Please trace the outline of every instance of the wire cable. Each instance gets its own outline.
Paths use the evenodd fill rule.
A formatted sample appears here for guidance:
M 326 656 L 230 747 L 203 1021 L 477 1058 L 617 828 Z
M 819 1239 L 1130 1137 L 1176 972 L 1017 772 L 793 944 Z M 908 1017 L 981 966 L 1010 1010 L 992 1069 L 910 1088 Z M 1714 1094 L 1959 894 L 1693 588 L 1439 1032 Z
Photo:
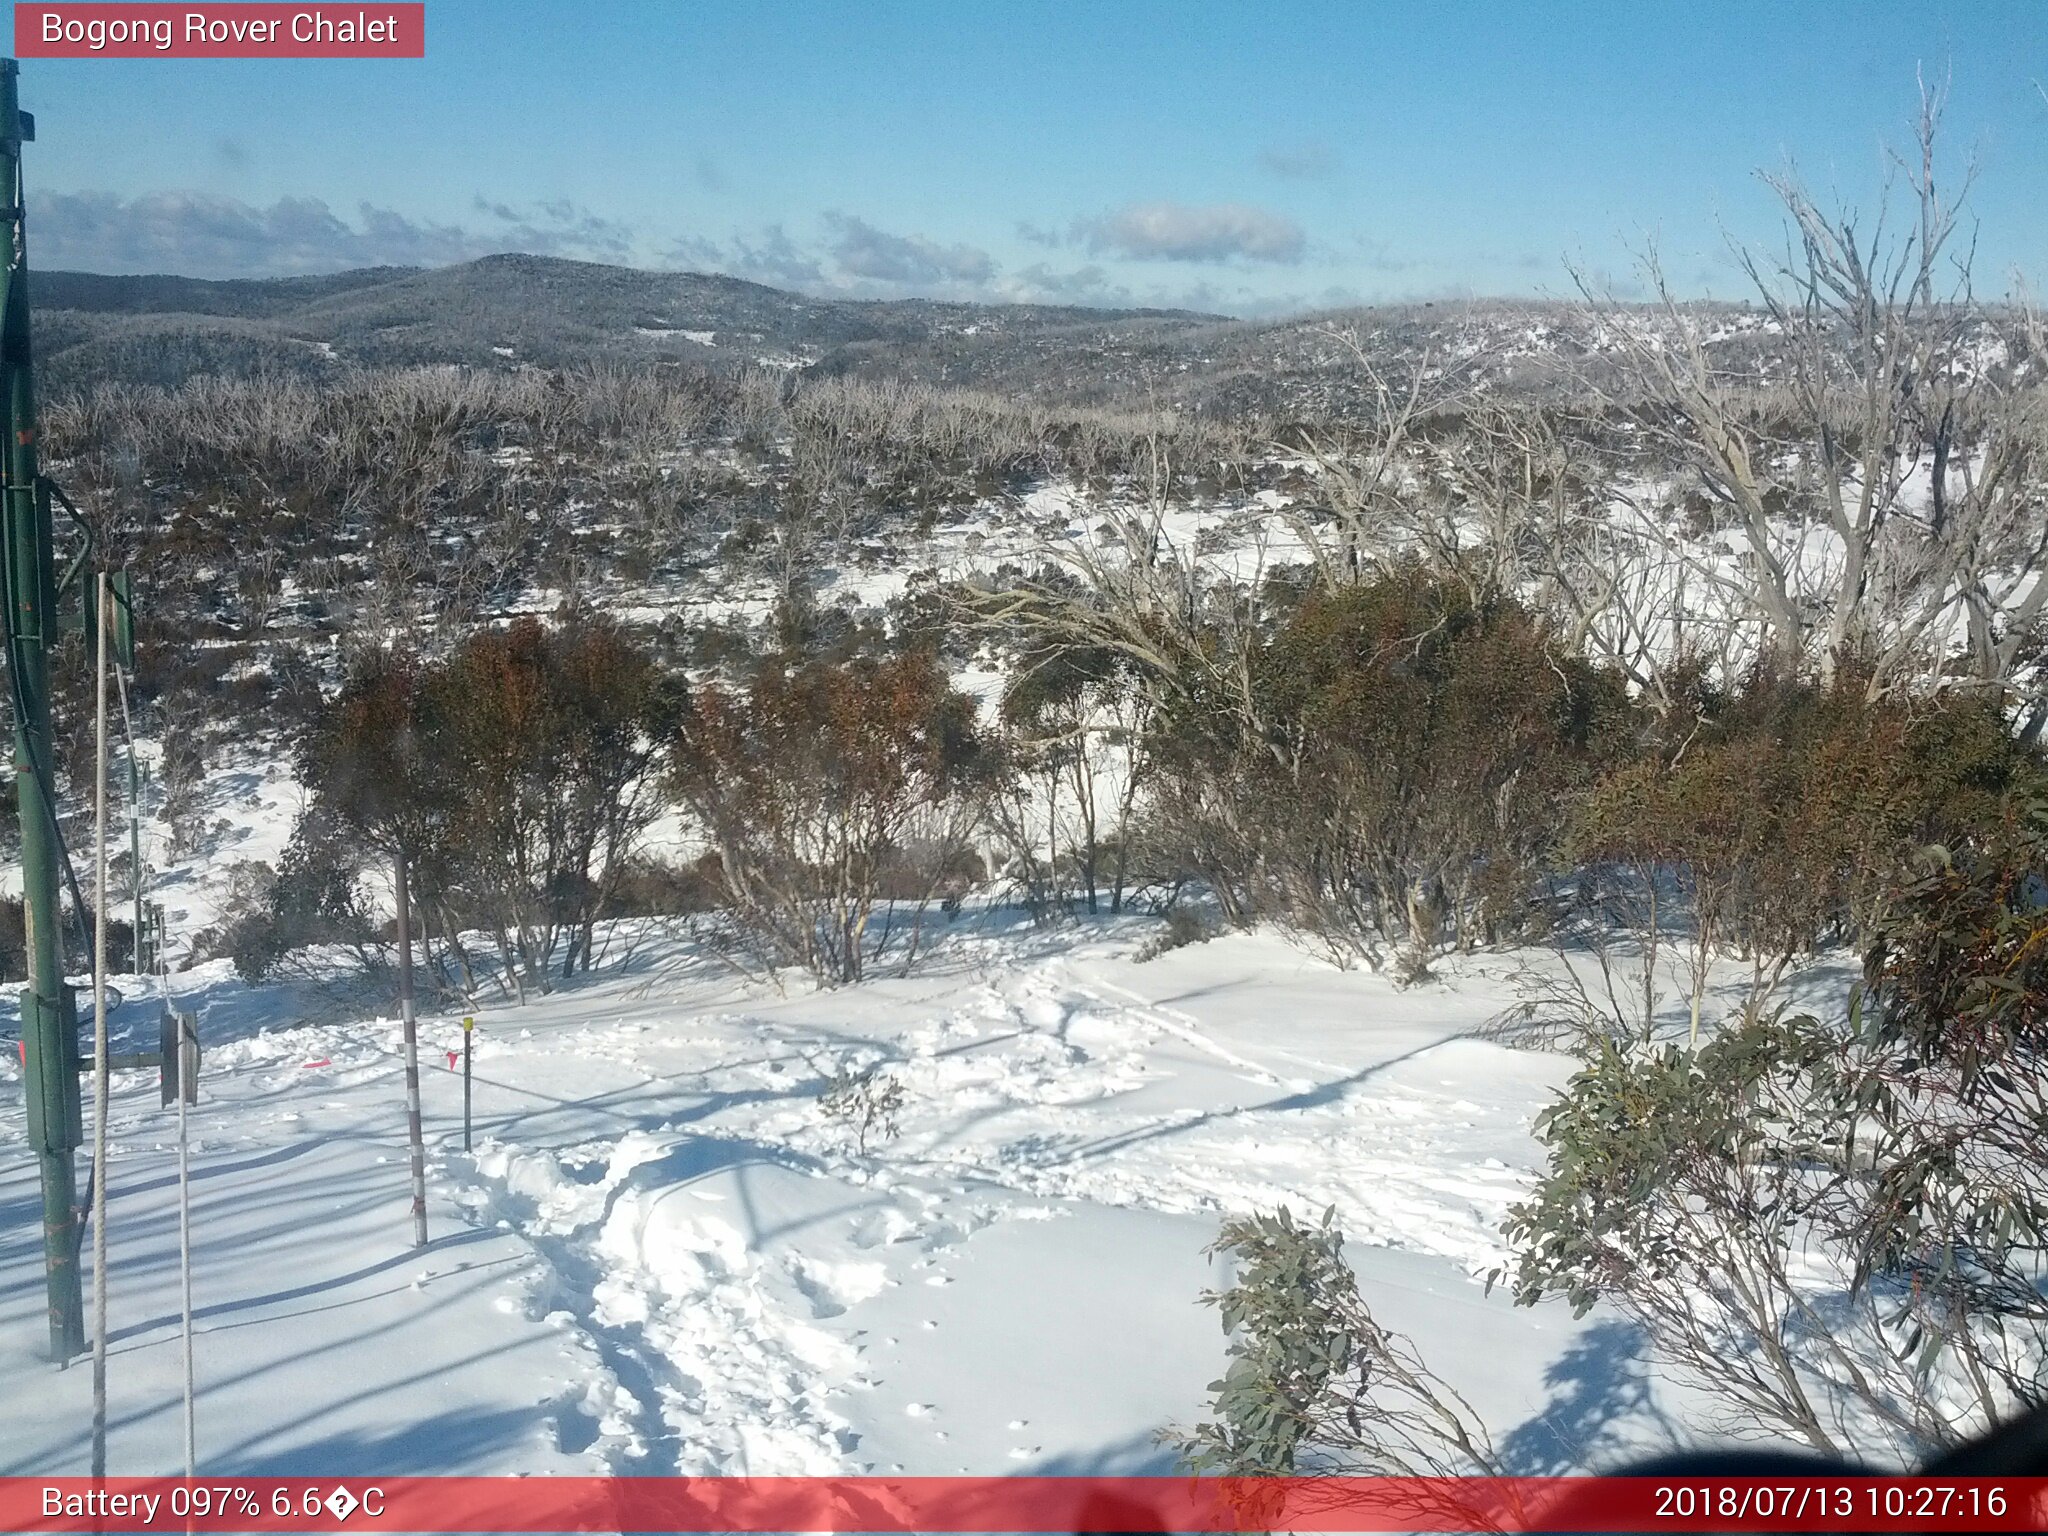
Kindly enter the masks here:
M 3 604 L 9 690 L 18 736 L 28 744 L 28 766 L 38 784 L 60 863 L 72 901 L 72 917 L 80 950 L 90 954 L 91 941 L 85 922 L 86 905 L 63 833 L 58 813 L 52 766 L 36 753 L 34 740 L 26 730 L 27 709 L 17 670 L 19 645 L 23 642 L 15 621 L 14 604 L 10 601 Z M 61 491 L 56 492 L 82 530 L 91 538 L 89 527 Z M 41 475 L 38 482 L 55 490 L 54 482 Z
M 189 1101 L 196 1093 L 196 1075 L 187 1071 L 193 1063 L 186 1057 L 186 1018 L 176 1008 L 171 989 L 167 931 L 160 930 L 148 969 L 156 976 L 161 1009 L 171 1017 L 178 1064 L 177 1114 L 178 1122 L 179 1256 L 181 1296 L 181 1335 L 183 1363 L 183 1431 L 186 1478 L 196 1478 L 196 1385 L 191 1227 Z M 115 667 L 125 745 L 133 768 L 136 746 L 126 669 Z M 138 831 L 132 875 L 139 913 L 147 865 L 141 854 L 141 839 Z M 139 830 L 141 776 L 131 773 L 134 801 L 129 809 Z M 136 936 L 139 975 L 142 970 L 143 940 L 139 930 Z

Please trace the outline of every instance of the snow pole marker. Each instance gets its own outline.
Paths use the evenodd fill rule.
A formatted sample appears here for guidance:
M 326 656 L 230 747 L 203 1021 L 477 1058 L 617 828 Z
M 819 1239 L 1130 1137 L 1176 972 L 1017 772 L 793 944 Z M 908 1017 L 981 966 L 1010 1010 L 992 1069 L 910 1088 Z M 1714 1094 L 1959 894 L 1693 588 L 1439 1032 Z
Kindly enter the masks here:
M 175 1063 L 178 1077 L 174 1095 L 178 1108 L 178 1165 L 182 1359 L 183 1369 L 183 1431 L 186 1478 L 196 1480 L 196 1383 L 191 1232 L 191 1198 L 188 1107 L 195 1104 L 199 1061 L 197 1015 L 177 1010 L 172 993 L 168 955 L 168 925 L 162 904 L 149 907 L 152 936 L 148 947 L 159 982 L 160 1007 L 174 1022 L 176 1033 Z M 186 1530 L 192 1530 L 192 1519 L 187 1517 Z
M 472 1150 L 472 1075 L 474 1028 L 474 1017 L 466 1016 L 462 1020 L 463 1036 L 462 1069 L 463 1073 L 463 1106 L 464 1150 Z
M 191 1091 L 182 1084 L 178 1099 L 178 1174 L 183 1373 L 183 1417 L 185 1473 L 188 1480 L 196 1478 L 196 1399 L 194 1354 L 190 1175 L 188 1106 L 192 1102 Z M 184 1031 L 190 1027 L 190 1016 L 180 1016 L 181 1044 Z
M 399 981 L 405 1064 L 408 1133 L 410 1149 L 415 1248 L 428 1246 L 424 1144 L 423 1139 L 417 1020 L 415 1007 L 410 924 L 409 857 L 402 842 L 395 858 L 396 932 L 399 954 Z
M 97 647 L 95 757 L 95 833 L 96 853 L 93 950 L 94 1038 L 94 1138 L 93 1249 L 94 1295 L 92 1351 L 93 1400 L 92 1475 L 97 1481 L 106 1477 L 108 1297 L 107 1210 L 107 1171 L 111 1062 L 105 979 L 106 964 L 107 830 L 108 582 L 104 571 L 96 576 L 95 604 Z
M 128 695 L 128 672 L 133 666 L 133 590 L 126 571 L 115 572 L 110 584 L 115 608 L 116 680 L 125 736 L 131 872 L 133 973 L 140 978 L 152 970 L 146 952 L 146 924 L 141 822 L 142 788 L 149 775 L 139 761 Z
M 133 589 L 126 571 L 117 571 L 106 581 L 111 605 L 103 607 L 102 643 L 110 627 L 115 658 L 114 674 L 126 746 L 134 973 L 138 978 L 155 973 L 161 1019 L 159 1066 L 162 1104 L 177 1103 L 179 1270 L 181 1298 L 182 1422 L 186 1479 L 196 1479 L 196 1381 L 191 1224 L 189 1107 L 195 1105 L 201 1057 L 197 1015 L 176 1008 L 170 980 L 167 919 L 163 904 L 145 902 L 146 867 L 143 856 L 142 816 L 143 788 L 149 777 L 140 766 L 128 688 L 129 674 L 135 663 Z M 106 894 L 101 888 L 99 906 L 104 911 Z

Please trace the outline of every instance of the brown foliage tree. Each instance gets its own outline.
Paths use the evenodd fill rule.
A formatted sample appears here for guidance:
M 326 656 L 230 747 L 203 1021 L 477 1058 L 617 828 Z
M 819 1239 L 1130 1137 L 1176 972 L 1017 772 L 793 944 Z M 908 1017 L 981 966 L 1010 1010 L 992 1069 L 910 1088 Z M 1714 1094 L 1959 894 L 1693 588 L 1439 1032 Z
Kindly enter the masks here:
M 879 662 L 793 663 L 779 657 L 761 665 L 744 691 L 708 685 L 693 697 L 671 754 L 670 784 L 717 849 L 732 914 L 773 963 L 802 964 L 830 982 L 858 981 L 872 956 L 869 926 L 886 888 L 921 891 L 912 908 L 919 912 L 960 864 L 976 824 L 993 765 L 975 725 L 973 702 L 950 688 L 942 670 L 929 656 L 909 654 Z M 914 924 L 908 940 L 913 957 L 922 929 Z
M 430 946 L 436 929 L 467 980 L 473 972 L 459 935 L 466 924 L 481 924 L 494 936 L 512 984 L 546 986 L 554 956 L 563 953 L 563 976 L 590 965 L 595 918 L 628 870 L 637 840 L 655 810 L 655 755 L 673 714 L 671 685 L 642 648 L 608 623 L 580 618 L 553 630 L 525 618 L 504 630 L 478 632 L 446 661 L 431 665 L 411 656 L 377 653 L 368 658 L 307 739 L 300 772 L 316 797 L 316 810 L 409 860 Z
M 1565 852 L 1589 872 L 1602 895 L 1602 917 L 1632 932 L 1651 955 L 1679 919 L 1690 985 L 1691 1035 L 1697 1038 L 1710 960 L 1730 948 L 1754 962 L 1751 1006 L 1760 1006 L 1795 957 L 1833 939 L 1866 943 L 1884 919 L 1899 872 L 1920 843 L 1964 836 L 1996 822 L 2004 796 L 2040 774 L 2032 755 L 2015 743 L 1995 708 L 1977 697 L 1872 701 L 1858 679 L 1847 676 L 1826 688 L 1760 675 L 1735 697 L 1711 709 L 1695 734 L 1672 751 L 1634 760 L 1605 775 L 1577 807 Z M 1644 983 L 1654 988 L 1654 959 Z

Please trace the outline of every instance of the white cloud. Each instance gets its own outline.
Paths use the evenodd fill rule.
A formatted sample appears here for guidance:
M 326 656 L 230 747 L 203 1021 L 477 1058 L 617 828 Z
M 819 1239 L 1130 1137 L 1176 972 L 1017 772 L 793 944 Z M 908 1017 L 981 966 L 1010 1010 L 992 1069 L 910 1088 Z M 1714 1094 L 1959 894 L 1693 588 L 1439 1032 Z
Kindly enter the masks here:
M 1307 244 L 1302 230 L 1292 219 L 1267 210 L 1236 204 L 1197 206 L 1158 201 L 1131 205 L 1076 225 L 1076 233 L 1092 254 L 1111 253 L 1132 259 L 1210 262 L 1241 260 L 1292 264 L 1300 260 Z
M 836 237 L 830 253 L 842 271 L 854 278 L 902 286 L 927 286 L 954 283 L 978 284 L 987 282 L 995 273 L 995 263 L 985 251 L 965 245 L 943 246 L 921 236 L 890 234 L 856 216 L 831 211 L 824 218 Z

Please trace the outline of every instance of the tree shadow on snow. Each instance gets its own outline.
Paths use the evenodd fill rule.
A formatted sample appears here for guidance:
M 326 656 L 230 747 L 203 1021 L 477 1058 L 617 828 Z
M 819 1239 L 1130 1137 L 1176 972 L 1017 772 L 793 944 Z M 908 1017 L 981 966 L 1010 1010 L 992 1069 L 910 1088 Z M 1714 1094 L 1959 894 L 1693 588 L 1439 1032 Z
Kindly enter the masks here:
M 1606 1319 L 1583 1330 L 1544 1374 L 1551 1397 L 1539 1414 L 1512 1430 L 1498 1444 L 1501 1461 L 1510 1474 L 1536 1476 L 1566 1475 L 1602 1470 L 1624 1456 L 1634 1457 L 1681 1444 L 1681 1431 L 1658 1404 L 1648 1363 L 1648 1342 L 1640 1327 L 1617 1319 Z
M 216 1475 L 284 1477 L 365 1478 L 438 1475 L 456 1468 L 512 1465 L 516 1451 L 538 1444 L 546 1433 L 547 1415 L 534 1406 L 458 1410 L 423 1418 L 400 1417 L 383 1429 L 359 1428 L 303 1441 L 284 1451 L 265 1452 L 243 1449 L 215 1458 L 208 1469 Z
M 1177 1472 L 1179 1452 L 1173 1445 L 1162 1442 L 1156 1434 L 1144 1433 L 1083 1450 L 1073 1450 L 1037 1458 L 1025 1467 L 1025 1475 L 1048 1477 L 1117 1476 L 1169 1476 Z

